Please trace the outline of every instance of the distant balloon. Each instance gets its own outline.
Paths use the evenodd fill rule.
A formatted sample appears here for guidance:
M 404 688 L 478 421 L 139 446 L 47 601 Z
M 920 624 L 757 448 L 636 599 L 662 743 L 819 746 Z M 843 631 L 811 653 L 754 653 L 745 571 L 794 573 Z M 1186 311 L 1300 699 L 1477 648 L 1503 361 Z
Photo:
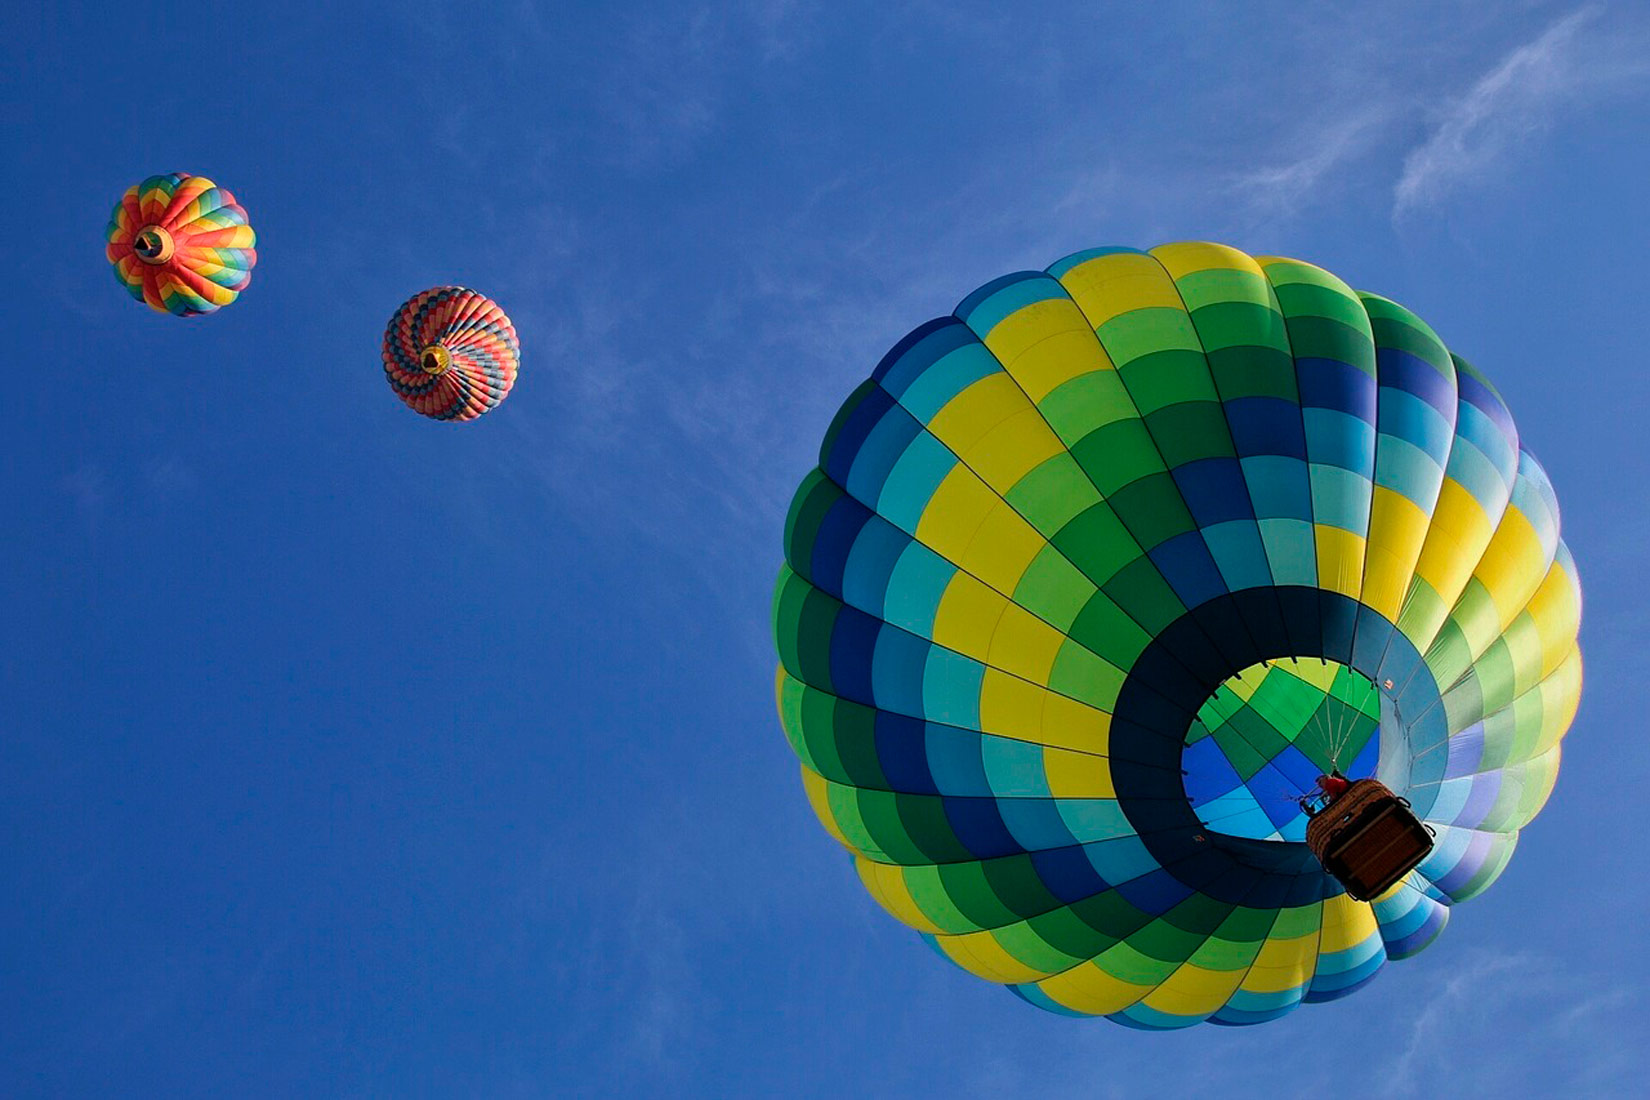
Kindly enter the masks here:
M 115 207 L 108 228 L 106 254 L 118 278 L 133 296 L 157 311 L 182 316 L 205 315 L 233 302 L 249 283 L 256 257 L 256 236 L 243 209 L 229 192 L 205 177 L 174 173 L 151 177 L 130 188 Z
M 502 403 L 515 382 L 519 365 L 519 342 L 511 321 L 494 301 L 475 291 L 455 285 L 424 290 L 403 304 L 391 319 L 383 342 L 382 359 L 388 381 L 402 401 L 421 414 L 435 419 L 465 421 L 475 419 Z
M 1150 250 L 1096 249 L 991 282 L 898 342 L 840 410 L 790 510 L 775 605 L 779 707 L 812 807 L 877 902 L 957 964 L 1045 1009 L 1151 1029 L 1266 1022 L 1304 1003 L 1339 999 L 1435 939 L 1454 905 L 1489 887 L 1552 790 L 1581 689 L 1580 590 L 1552 488 L 1494 387 L 1409 310 L 1301 262 L 1192 242 Z M 1378 781 L 1409 803 L 1437 840 L 1418 867 L 1367 901 L 1353 896 L 1310 848 L 1303 796 L 1331 772 Z

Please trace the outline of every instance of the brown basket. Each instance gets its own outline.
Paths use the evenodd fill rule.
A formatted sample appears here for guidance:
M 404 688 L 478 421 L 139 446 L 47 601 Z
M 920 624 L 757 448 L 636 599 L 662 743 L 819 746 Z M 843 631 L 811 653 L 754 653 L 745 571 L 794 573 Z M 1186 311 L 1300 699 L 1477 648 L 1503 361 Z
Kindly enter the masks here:
M 1432 834 L 1409 808 L 1409 803 L 1375 779 L 1360 779 L 1309 821 L 1306 842 L 1328 871 L 1346 888 L 1348 894 L 1358 900 L 1371 900 L 1392 887 L 1425 858 L 1432 848 Z

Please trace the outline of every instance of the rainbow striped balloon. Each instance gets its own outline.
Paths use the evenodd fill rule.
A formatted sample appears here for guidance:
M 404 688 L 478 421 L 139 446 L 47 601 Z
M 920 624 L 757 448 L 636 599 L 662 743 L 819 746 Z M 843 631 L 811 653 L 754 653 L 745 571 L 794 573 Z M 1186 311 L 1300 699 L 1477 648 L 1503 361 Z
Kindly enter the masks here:
M 512 323 L 495 302 L 478 292 L 459 286 L 442 286 L 423 291 L 405 302 L 391 318 L 383 341 L 382 359 L 388 382 L 404 403 L 424 416 L 442 420 L 469 421 L 491 410 L 506 398 L 516 379 L 519 366 L 519 343 Z
M 248 285 L 256 258 L 256 234 L 232 194 L 205 177 L 176 173 L 151 177 L 130 188 L 115 207 L 107 231 L 106 254 L 118 279 L 134 297 L 158 311 L 181 316 L 205 315 L 233 302 Z
M 790 511 L 775 604 L 779 710 L 817 817 L 851 853 L 870 895 L 957 964 L 1045 1009 L 1152 1029 L 1268 1021 L 1303 1003 L 1341 998 L 1437 937 L 1452 906 L 1491 885 L 1552 790 L 1581 688 L 1580 591 L 1552 489 L 1496 390 L 1413 313 L 1306 263 L 1189 242 L 1150 250 L 1096 249 L 991 282 L 899 342 L 840 410 Z M 1415 871 L 1374 902 L 1354 901 L 1306 848 L 1300 795 L 1331 767 L 1384 781 L 1436 832 L 1434 849 Z

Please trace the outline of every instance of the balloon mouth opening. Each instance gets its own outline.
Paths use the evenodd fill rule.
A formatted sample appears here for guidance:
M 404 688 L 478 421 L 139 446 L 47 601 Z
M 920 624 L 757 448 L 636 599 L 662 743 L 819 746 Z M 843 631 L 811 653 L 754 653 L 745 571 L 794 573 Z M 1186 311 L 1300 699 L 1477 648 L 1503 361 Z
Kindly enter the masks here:
M 438 376 L 447 371 L 451 365 L 451 356 L 448 350 L 440 344 L 433 344 L 423 349 L 420 355 L 420 362 L 421 368 L 427 375 Z
M 1206 830 L 1225 835 L 1273 842 L 1305 842 L 1306 814 L 1298 799 L 1312 792 L 1320 776 L 1338 772 L 1356 778 L 1374 773 L 1378 760 L 1382 711 L 1381 692 L 1374 680 L 1351 667 L 1329 658 L 1266 659 L 1229 677 L 1204 702 L 1187 731 L 1181 757 L 1182 780 L 1188 802 Z
M 170 259 L 175 251 L 175 242 L 168 231 L 158 226 L 149 226 L 140 231 L 134 240 L 133 249 L 140 260 L 149 264 L 161 264 Z

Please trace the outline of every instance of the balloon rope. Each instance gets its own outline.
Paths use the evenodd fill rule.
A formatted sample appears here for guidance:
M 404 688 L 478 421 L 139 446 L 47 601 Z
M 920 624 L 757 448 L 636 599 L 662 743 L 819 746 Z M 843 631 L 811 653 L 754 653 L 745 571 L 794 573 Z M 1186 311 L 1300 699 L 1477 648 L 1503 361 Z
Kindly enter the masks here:
M 1206 826 L 1212 823 L 1226 820 L 1235 817 L 1257 813 L 1263 814 L 1271 824 L 1271 819 L 1260 805 L 1258 798 L 1255 804 L 1238 808 L 1207 818 L 1198 813 L 1199 821 Z M 1280 801 L 1298 802 L 1298 798 L 1290 796 L 1279 796 Z M 1275 832 L 1278 826 L 1272 823 Z
M 1330 717 L 1334 731 L 1333 745 L 1330 758 L 1332 766 L 1335 770 L 1340 770 L 1340 756 L 1350 734 L 1342 729 L 1344 715 L 1338 708 L 1339 701 L 1334 692 L 1335 685 L 1341 673 L 1338 669 L 1334 676 L 1332 676 L 1326 693 L 1324 706 Z
M 1352 735 L 1366 716 L 1365 706 L 1370 702 L 1374 690 L 1373 683 L 1361 678 L 1357 680 L 1349 680 L 1349 693 L 1362 696 L 1358 702 L 1348 704 L 1348 746 Z
M 1350 743 L 1357 726 L 1358 719 L 1362 712 L 1356 704 L 1343 699 L 1338 699 L 1344 726 L 1344 730 L 1340 743 L 1340 752 L 1344 753 L 1350 750 Z M 1355 686 L 1349 683 L 1344 689 L 1350 693 Z
M 1412 725 L 1428 714 L 1433 709 L 1443 702 L 1443 693 L 1440 693 L 1434 701 L 1430 703 L 1420 712 L 1409 720 L 1405 725 Z
M 1335 682 L 1341 677 L 1339 668 L 1331 681 L 1325 697 L 1325 708 L 1331 714 L 1335 732 L 1330 755 L 1331 764 L 1335 770 L 1340 770 L 1340 755 L 1350 737 L 1350 725 L 1343 732 L 1342 720 L 1345 716 L 1335 708 L 1340 702 L 1334 693 Z
M 1451 737 L 1446 736 L 1443 740 L 1415 755 L 1411 758 L 1411 762 L 1417 761 L 1422 759 L 1441 749 L 1445 749 L 1451 746 L 1452 741 Z
M 1309 723 L 1314 733 L 1314 738 L 1320 745 L 1324 753 L 1329 759 L 1333 767 L 1336 763 L 1335 732 L 1329 724 L 1329 711 L 1326 694 L 1325 702 L 1314 708 Z
M 1219 821 L 1232 817 L 1255 812 L 1260 808 L 1259 803 L 1261 799 L 1257 798 L 1255 805 L 1239 807 L 1209 818 L 1203 818 L 1199 812 L 1199 820 L 1206 824 L 1212 821 Z M 1292 794 L 1282 790 L 1269 796 L 1268 801 L 1298 803 L 1302 795 Z M 1303 794 L 1309 793 L 1306 788 L 1297 788 Z
M 1362 704 L 1337 697 L 1336 701 L 1341 710 L 1341 718 L 1345 726 L 1338 745 L 1336 767 L 1340 767 L 1339 755 L 1350 747 L 1350 741 L 1363 715 Z M 1343 669 L 1345 675 L 1338 678 L 1343 681 L 1342 690 L 1349 697 L 1355 697 L 1358 686 L 1358 682 L 1350 670 Z
M 1328 754 L 1332 768 L 1338 765 L 1340 734 L 1338 719 L 1334 706 L 1333 689 L 1335 674 L 1331 674 L 1329 681 L 1325 688 L 1319 707 L 1329 728 Z
M 1206 825 L 1210 823 L 1224 820 L 1241 815 L 1262 812 L 1258 805 L 1247 806 L 1227 811 L 1221 814 L 1205 818 L 1199 813 L 1199 820 Z
M 1305 732 L 1311 733 L 1311 743 L 1319 747 L 1327 754 L 1330 750 L 1330 735 L 1322 720 L 1322 707 L 1314 707 L 1306 723 Z

